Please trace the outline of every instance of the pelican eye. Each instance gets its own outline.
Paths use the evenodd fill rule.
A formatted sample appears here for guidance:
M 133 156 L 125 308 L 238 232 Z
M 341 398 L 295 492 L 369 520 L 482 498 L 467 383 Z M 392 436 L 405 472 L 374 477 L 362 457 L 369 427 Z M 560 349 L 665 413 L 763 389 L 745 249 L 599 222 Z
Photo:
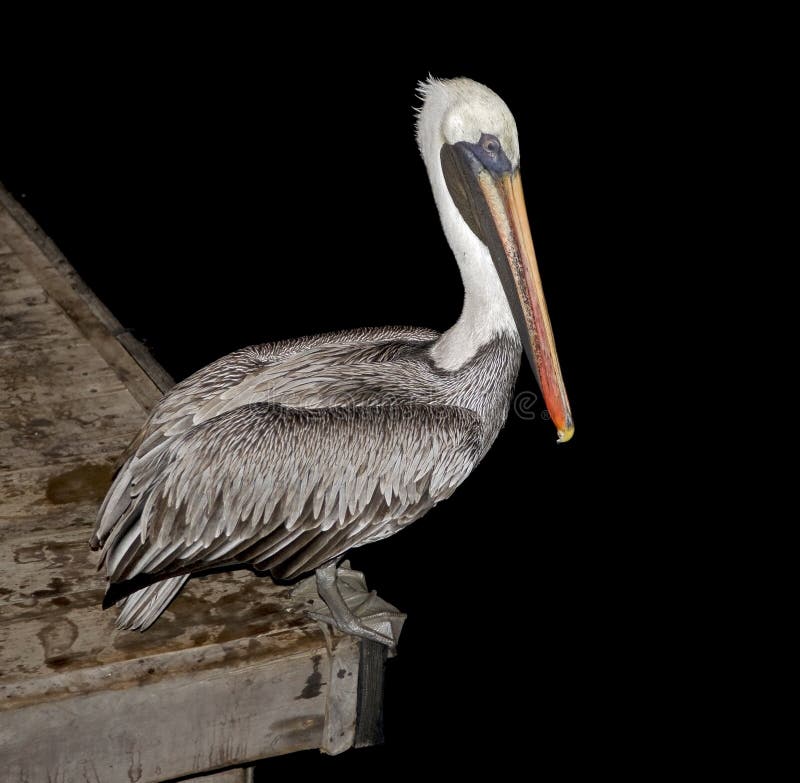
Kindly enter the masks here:
M 494 136 L 486 134 L 483 134 L 481 141 L 481 145 L 485 151 L 492 155 L 496 155 L 500 151 L 501 147 L 499 140 Z

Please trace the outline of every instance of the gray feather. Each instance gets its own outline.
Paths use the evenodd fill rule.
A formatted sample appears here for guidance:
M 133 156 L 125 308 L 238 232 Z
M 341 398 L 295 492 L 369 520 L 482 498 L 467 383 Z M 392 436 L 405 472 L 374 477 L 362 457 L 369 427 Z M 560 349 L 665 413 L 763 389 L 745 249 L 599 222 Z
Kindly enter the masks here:
M 437 334 L 423 330 L 386 328 L 341 333 L 248 348 L 213 363 L 175 387 L 158 404 L 132 445 L 98 516 L 94 541 L 103 546 L 102 562 L 112 583 L 140 574 L 170 577 L 176 569 L 196 571 L 220 565 L 251 564 L 289 578 L 308 571 L 356 546 L 394 534 L 454 491 L 485 454 L 504 422 L 520 358 L 519 341 L 506 335 L 486 345 L 460 371 L 446 372 L 435 368 L 427 351 Z M 166 580 L 126 599 L 126 627 L 151 622 L 166 605 Z M 169 583 L 179 589 L 186 577 L 183 573 Z

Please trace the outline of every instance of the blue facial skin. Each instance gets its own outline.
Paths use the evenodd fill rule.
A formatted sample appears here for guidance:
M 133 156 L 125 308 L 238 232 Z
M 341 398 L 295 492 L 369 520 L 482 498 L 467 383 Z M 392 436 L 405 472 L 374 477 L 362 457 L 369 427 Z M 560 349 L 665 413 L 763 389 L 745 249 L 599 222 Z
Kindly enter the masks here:
M 496 136 L 489 134 L 483 133 L 477 143 L 463 142 L 457 142 L 454 146 L 459 148 L 468 153 L 465 157 L 469 162 L 474 174 L 478 174 L 481 169 L 486 169 L 495 176 L 511 173 L 513 167 Z

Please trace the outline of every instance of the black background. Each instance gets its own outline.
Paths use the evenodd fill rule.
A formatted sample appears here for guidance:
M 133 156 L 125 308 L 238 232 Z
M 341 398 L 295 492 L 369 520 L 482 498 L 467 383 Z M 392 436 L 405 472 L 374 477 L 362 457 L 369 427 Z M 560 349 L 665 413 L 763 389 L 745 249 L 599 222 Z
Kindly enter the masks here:
M 646 226 L 649 194 L 640 187 L 656 166 L 641 140 L 655 121 L 643 85 L 655 83 L 637 71 L 641 51 L 604 42 L 590 30 L 550 28 L 530 30 L 518 47 L 498 40 L 465 40 L 457 56 L 447 56 L 423 34 L 404 49 L 299 46 L 293 59 L 274 60 L 262 41 L 227 36 L 225 50 L 190 35 L 123 44 L 112 35 L 86 53 L 66 44 L 40 73 L 28 63 L 4 121 L 0 179 L 37 220 L 100 298 L 177 380 L 242 345 L 355 326 L 410 324 L 446 329 L 459 315 L 462 293 L 457 267 L 444 240 L 414 136 L 415 83 L 430 72 L 441 77 L 465 75 L 487 84 L 505 99 L 517 119 L 529 216 L 576 427 L 574 441 L 557 447 L 552 423 L 513 414 L 487 458 L 452 498 L 402 534 L 352 553 L 352 565 L 366 572 L 370 586 L 410 615 L 386 686 L 386 744 L 332 759 L 309 753 L 265 761 L 262 774 L 416 772 L 422 754 L 434 754 L 460 773 L 479 763 L 548 766 L 565 771 L 625 754 L 642 700 L 654 686 L 651 672 L 638 686 L 640 661 L 654 640 L 642 630 L 650 601 L 630 588 L 652 565 L 653 537 L 640 532 L 640 510 L 630 507 L 630 451 L 621 461 L 618 443 L 638 426 L 615 365 L 625 338 L 620 323 L 634 328 L 614 283 L 640 273 L 634 261 L 654 249 Z M 536 390 L 531 371 L 524 365 L 517 391 Z

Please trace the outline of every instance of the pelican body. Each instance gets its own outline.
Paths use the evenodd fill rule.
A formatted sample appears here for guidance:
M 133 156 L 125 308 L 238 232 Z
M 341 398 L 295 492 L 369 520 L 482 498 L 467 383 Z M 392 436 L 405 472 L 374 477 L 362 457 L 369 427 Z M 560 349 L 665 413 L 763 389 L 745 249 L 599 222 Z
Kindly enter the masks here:
M 224 566 L 249 566 L 287 580 L 316 570 L 319 593 L 331 611 L 333 625 L 351 633 L 389 643 L 349 612 L 336 585 L 336 564 L 348 549 L 391 536 L 452 494 L 486 454 L 506 419 L 523 349 L 528 355 L 560 442 L 572 437 L 573 424 L 544 299 L 519 179 L 519 150 L 515 120 L 503 101 L 489 89 L 469 79 L 423 82 L 416 134 L 445 233 L 460 268 L 465 290 L 463 311 L 457 323 L 443 334 L 422 328 L 392 327 L 344 331 L 246 348 L 219 359 L 174 387 L 156 406 L 130 448 L 100 510 L 92 541 L 111 584 L 135 588 L 124 600 L 117 627 L 144 630 L 157 619 L 191 574 Z

